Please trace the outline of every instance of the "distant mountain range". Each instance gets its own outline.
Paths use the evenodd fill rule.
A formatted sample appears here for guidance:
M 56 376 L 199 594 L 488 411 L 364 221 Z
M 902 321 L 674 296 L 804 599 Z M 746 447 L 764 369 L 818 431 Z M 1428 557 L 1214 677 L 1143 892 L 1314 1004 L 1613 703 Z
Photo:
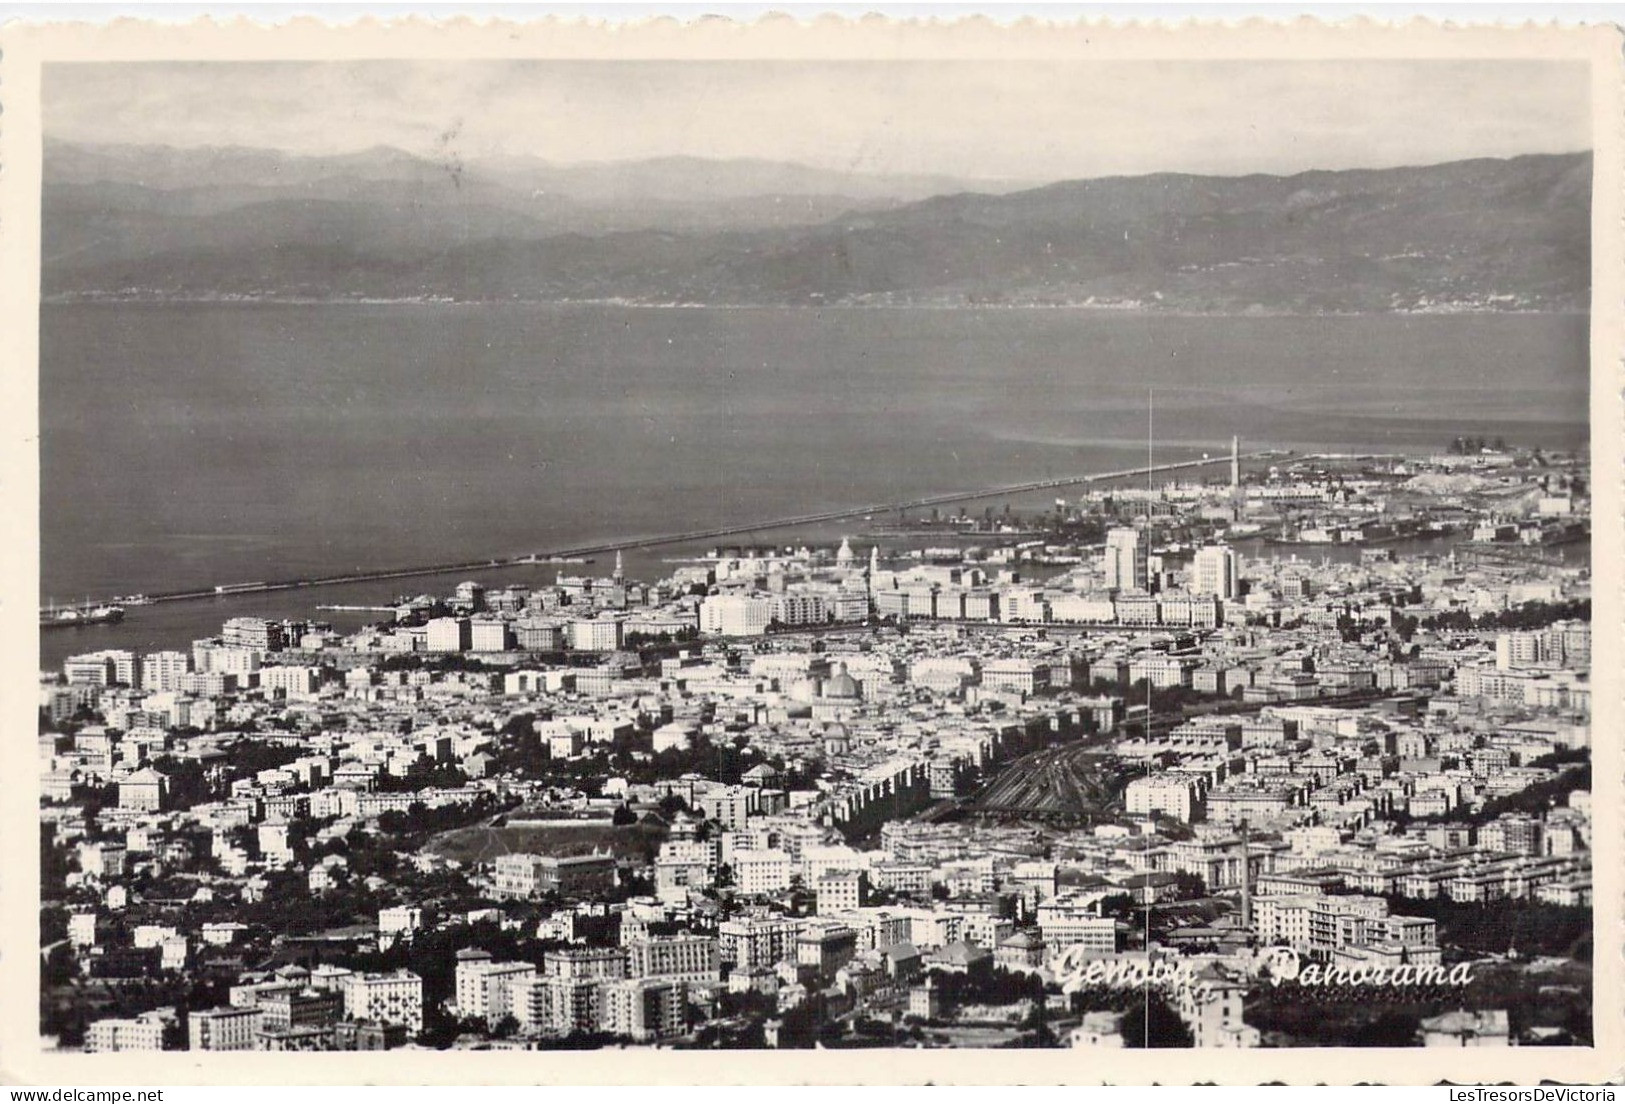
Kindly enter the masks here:
M 515 157 L 465 164 L 381 148 L 336 157 L 303 157 L 256 149 L 188 150 L 51 143 L 46 148 L 43 212 L 44 290 L 47 297 L 385 299 L 563 301 L 612 300 L 665 304 L 1070 305 L 1217 312 L 1328 312 L 1411 310 L 1585 310 L 1589 303 L 1590 154 L 1544 155 L 1410 168 L 1228 177 L 1164 174 L 1048 184 L 844 173 L 765 161 L 662 160 L 573 166 Z

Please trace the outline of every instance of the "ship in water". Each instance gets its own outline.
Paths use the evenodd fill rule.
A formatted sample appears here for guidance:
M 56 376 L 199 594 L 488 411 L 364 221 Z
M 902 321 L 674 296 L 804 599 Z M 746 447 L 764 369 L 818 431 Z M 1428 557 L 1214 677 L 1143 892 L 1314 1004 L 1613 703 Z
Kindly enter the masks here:
M 88 601 L 78 605 L 58 607 L 54 604 L 40 611 L 40 625 L 41 629 L 89 626 L 119 623 L 126 613 L 122 606 L 113 604 L 95 604 Z

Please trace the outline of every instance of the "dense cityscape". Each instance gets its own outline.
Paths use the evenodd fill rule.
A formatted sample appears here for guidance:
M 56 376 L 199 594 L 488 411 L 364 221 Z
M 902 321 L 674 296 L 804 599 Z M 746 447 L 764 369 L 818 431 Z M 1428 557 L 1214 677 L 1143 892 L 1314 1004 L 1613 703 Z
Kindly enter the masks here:
M 587 1048 L 1529 1046 L 1591 1043 L 1590 560 L 1589 466 L 1586 456 L 1459 437 L 1431 456 L 1272 456 L 1203 481 L 1094 486 L 1045 510 L 931 509 L 829 547 L 720 548 L 647 582 L 610 572 L 404 598 L 377 624 L 349 633 L 310 620 L 233 617 L 188 650 L 85 650 L 40 677 L 41 1035 L 63 1051 Z

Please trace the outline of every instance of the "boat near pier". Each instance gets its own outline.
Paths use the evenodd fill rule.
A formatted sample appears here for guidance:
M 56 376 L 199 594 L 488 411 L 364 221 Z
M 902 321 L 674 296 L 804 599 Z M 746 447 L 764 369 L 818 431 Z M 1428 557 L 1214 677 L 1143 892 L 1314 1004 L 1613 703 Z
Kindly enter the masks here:
M 40 611 L 40 628 L 67 628 L 119 623 L 126 613 L 122 606 L 111 604 L 102 605 L 87 602 L 79 605 L 58 607 L 53 604 Z

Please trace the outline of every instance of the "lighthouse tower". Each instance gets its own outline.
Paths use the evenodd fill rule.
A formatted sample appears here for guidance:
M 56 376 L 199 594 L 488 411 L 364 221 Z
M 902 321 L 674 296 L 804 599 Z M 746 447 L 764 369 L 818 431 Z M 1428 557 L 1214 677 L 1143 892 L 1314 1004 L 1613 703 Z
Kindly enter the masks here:
M 622 551 L 618 549 L 616 552 L 613 572 L 612 577 L 613 582 L 618 585 L 624 582 L 624 564 Z
M 1239 489 L 1240 476 L 1239 463 L 1239 436 L 1232 436 L 1232 450 L 1230 470 L 1230 485 L 1233 492 Z

